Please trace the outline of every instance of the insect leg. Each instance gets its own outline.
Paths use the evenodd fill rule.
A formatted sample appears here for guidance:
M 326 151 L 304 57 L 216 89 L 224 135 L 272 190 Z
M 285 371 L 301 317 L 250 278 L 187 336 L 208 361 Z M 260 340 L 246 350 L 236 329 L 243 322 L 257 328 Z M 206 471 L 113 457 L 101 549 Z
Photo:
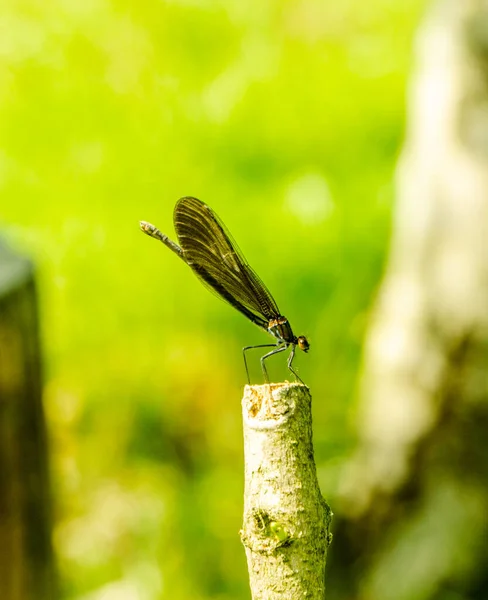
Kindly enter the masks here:
M 292 364 L 295 354 L 296 347 L 293 343 L 292 345 L 292 349 L 288 358 L 287 363 L 288 368 L 298 381 L 299 381 L 303 384 L 304 383 L 295 371 L 292 366 Z
M 266 384 L 267 383 L 269 383 L 269 380 L 267 371 L 266 367 L 264 363 L 265 359 L 266 359 L 273 355 L 283 351 L 289 346 L 286 343 L 281 346 L 276 347 L 275 349 L 265 355 L 261 358 L 261 364 Z
M 249 385 L 250 383 L 250 379 L 249 375 L 247 362 L 245 352 L 250 349 L 265 347 L 275 347 L 275 344 L 261 344 L 263 345 L 248 346 L 243 348 L 243 355 L 246 372 L 248 383 Z

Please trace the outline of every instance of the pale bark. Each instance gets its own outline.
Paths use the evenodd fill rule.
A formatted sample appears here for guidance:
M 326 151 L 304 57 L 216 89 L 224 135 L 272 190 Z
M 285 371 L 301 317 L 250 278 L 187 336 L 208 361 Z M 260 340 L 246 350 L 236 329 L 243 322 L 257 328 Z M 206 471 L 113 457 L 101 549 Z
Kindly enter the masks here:
M 444 0 L 435 4 L 418 37 L 416 73 L 411 86 L 407 139 L 398 172 L 397 189 L 398 193 L 391 252 L 367 339 L 358 426 L 360 443 L 342 484 L 342 522 L 336 534 L 347 547 L 341 559 L 362 567 L 347 578 L 343 597 L 358 597 L 364 600 L 422 600 L 452 597 L 461 598 L 488 598 L 486 569 L 488 522 L 488 459 L 485 448 L 488 417 L 488 3 L 480 0 Z
M 330 541 L 329 526 L 331 514 L 318 486 L 312 443 L 311 397 L 307 387 L 300 384 L 272 384 L 257 386 L 246 386 L 242 403 L 244 424 L 245 488 L 244 520 L 241 537 L 246 549 L 253 600 L 290 600 L 300 598 L 323 600 L 325 596 L 325 565 L 327 550 Z

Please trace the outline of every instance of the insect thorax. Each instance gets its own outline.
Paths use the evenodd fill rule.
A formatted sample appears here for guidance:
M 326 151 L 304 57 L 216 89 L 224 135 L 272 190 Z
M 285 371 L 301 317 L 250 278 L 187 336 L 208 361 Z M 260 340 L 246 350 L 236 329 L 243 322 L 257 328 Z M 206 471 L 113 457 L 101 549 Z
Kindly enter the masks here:
M 286 317 L 282 316 L 277 317 L 269 320 L 268 327 L 269 333 L 273 335 L 278 341 L 282 341 L 288 344 L 296 344 L 296 339 L 290 325 Z

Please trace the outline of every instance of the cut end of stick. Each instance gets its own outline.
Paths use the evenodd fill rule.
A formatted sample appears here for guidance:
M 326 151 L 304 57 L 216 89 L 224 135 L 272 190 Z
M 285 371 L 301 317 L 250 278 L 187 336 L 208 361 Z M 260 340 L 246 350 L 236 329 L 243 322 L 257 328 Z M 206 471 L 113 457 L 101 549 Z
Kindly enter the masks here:
M 253 390 L 256 393 L 264 394 L 267 393 L 282 389 L 286 390 L 297 387 L 309 390 L 308 386 L 301 382 L 290 382 L 287 381 L 283 382 L 276 383 L 254 384 L 246 384 L 244 390 L 245 392 L 249 389 Z
M 285 414 L 289 414 L 291 407 L 295 405 L 297 399 L 306 396 L 310 396 L 309 388 L 304 384 L 297 382 L 292 383 L 286 382 L 281 383 L 277 383 L 257 385 L 246 385 L 244 389 L 243 404 L 244 418 L 264 420 L 281 420 Z

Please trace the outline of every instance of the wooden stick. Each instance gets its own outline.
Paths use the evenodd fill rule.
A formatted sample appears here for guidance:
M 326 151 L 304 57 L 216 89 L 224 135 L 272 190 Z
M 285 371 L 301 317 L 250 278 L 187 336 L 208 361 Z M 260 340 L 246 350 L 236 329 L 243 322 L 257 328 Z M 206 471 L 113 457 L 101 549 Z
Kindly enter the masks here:
M 241 536 L 246 552 L 253 600 L 289 600 L 300 598 L 311 600 L 323 600 L 325 596 L 325 566 L 327 550 L 331 537 L 329 530 L 331 511 L 320 493 L 314 460 L 312 440 L 311 398 L 308 388 L 300 383 L 281 383 L 245 387 L 242 403 L 244 427 L 245 483 L 244 519 Z

